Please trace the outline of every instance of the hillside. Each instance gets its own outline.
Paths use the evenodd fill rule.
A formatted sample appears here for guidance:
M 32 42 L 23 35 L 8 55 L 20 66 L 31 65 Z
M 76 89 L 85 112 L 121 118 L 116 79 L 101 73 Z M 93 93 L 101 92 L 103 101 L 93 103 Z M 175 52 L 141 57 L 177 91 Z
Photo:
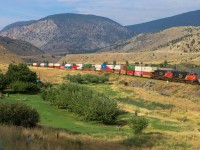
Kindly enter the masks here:
M 16 54 L 20 56 L 34 55 L 43 54 L 45 53 L 38 48 L 29 43 L 24 41 L 11 39 L 7 37 L 1 37 L 0 35 L 0 44 L 4 47 L 11 52 Z
M 135 35 L 137 35 L 141 33 L 157 32 L 168 28 L 182 26 L 200 26 L 200 10 L 196 10 L 198 11 L 193 11 L 189 12 L 174 16 L 157 20 L 152 21 L 140 24 L 126 26 L 129 31 L 131 32 Z
M 16 64 L 24 62 L 23 61 L 20 57 L 13 53 L 9 51 L 4 47 L 0 44 L 0 64 L 8 64 L 13 63 Z
M 107 46 L 116 42 L 117 41 L 126 39 L 130 36 L 128 30 L 124 27 L 117 23 L 107 18 L 91 15 L 69 14 L 58 14 L 43 18 L 37 21 L 29 22 L 16 23 L 4 28 L 0 33 L 1 36 L 5 36 L 14 39 L 18 39 L 29 42 L 43 50 L 50 52 L 71 53 L 80 53 L 96 51 L 96 50 Z
M 186 52 L 184 53 L 191 52 L 199 52 L 200 50 L 200 44 L 199 46 L 200 40 L 200 27 L 175 27 L 154 33 L 142 34 L 136 36 L 124 42 L 119 42 L 111 46 L 104 48 L 102 51 L 124 52 L 142 51 L 140 50 L 149 51 L 162 50 L 164 49 L 173 51 Z
M 70 63 L 84 63 L 101 64 L 107 61 L 111 64 L 115 61 L 119 64 L 125 64 L 127 60 L 130 63 L 141 62 L 149 64 L 153 63 L 157 64 L 162 63 L 166 60 L 170 63 L 173 64 L 177 64 L 186 63 L 199 65 L 200 63 L 200 52 L 190 53 L 184 53 L 173 51 L 159 50 L 161 51 L 153 51 L 141 52 L 121 53 L 102 53 L 82 54 L 73 54 L 67 55 L 60 60 L 58 61 L 61 63 L 65 62 Z

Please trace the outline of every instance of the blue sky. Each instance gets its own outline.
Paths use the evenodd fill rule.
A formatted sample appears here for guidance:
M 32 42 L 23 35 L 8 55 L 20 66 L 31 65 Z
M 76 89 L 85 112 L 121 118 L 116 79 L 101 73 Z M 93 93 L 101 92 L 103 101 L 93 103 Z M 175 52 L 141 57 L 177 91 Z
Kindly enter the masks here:
M 186 12 L 200 9 L 200 0 L 2 0 L 0 7 L 1 12 L 0 15 L 0 30 L 7 25 L 14 22 L 18 21 L 22 21 L 38 19 L 45 17 L 49 15 L 61 13 L 73 13 L 88 14 L 92 14 L 107 17 L 116 21 L 123 25 L 130 25 L 140 23 L 171 16 L 182 13 Z

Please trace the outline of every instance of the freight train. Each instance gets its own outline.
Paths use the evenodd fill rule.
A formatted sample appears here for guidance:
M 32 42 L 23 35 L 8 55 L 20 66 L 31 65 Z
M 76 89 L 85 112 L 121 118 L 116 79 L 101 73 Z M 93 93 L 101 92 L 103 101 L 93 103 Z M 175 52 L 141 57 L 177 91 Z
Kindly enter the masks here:
M 169 81 L 180 82 L 188 83 L 193 84 L 200 84 L 198 77 L 198 74 L 195 72 L 190 72 L 176 71 L 171 68 L 164 68 L 145 66 L 123 65 L 111 65 L 101 64 L 103 65 L 95 64 L 96 65 L 90 64 L 68 64 L 62 65 L 58 63 L 35 63 L 31 64 L 28 64 L 34 67 L 44 67 L 62 69 L 69 69 L 78 70 L 97 71 L 108 72 L 120 74 L 125 75 L 142 77 L 156 79 Z

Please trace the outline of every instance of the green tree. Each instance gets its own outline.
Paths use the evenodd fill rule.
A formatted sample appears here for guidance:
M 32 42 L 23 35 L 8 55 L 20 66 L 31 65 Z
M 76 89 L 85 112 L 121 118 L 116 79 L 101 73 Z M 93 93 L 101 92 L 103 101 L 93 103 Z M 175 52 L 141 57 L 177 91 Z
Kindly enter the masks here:
M 114 67 L 117 63 L 116 61 L 113 61 L 113 62 Z
M 126 62 L 126 66 L 129 66 L 129 62 L 127 60 Z
M 18 81 L 25 82 L 29 82 L 36 83 L 37 79 L 37 77 L 36 73 L 31 71 L 27 66 L 28 65 L 23 64 L 15 65 L 11 64 L 10 66 L 9 64 L 8 70 L 6 74 L 6 77 L 9 83 L 15 82 Z
M 134 134 L 137 134 L 135 135 L 140 134 L 141 134 L 144 129 L 147 128 L 147 127 L 149 123 L 147 119 L 143 117 L 138 116 L 134 116 L 130 119 L 129 124 L 130 128 L 133 130 Z
M 0 74 L 0 92 L 1 92 L 6 88 L 7 82 L 6 78 L 4 74 Z

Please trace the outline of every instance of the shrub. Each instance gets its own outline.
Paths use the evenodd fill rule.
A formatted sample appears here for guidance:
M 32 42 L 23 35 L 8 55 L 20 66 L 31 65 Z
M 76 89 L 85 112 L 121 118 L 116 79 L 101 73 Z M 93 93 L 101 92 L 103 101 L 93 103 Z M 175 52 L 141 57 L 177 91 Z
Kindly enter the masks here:
M 7 82 L 5 75 L 1 74 L 0 75 L 0 93 L 2 91 L 6 88 Z
M 144 129 L 148 126 L 148 120 L 146 118 L 138 116 L 134 116 L 130 119 L 129 124 L 130 128 L 133 130 L 134 134 L 141 134 Z
M 11 64 L 10 66 L 9 64 L 8 70 L 6 74 L 6 78 L 8 79 L 9 83 L 15 82 L 18 81 L 25 82 L 29 82 L 36 83 L 37 81 L 37 76 L 35 72 L 30 71 L 30 69 L 26 66 L 28 65 L 23 64 L 15 65 Z
M 38 88 L 37 84 L 29 82 L 25 82 L 17 81 L 16 82 L 12 82 L 10 85 L 10 86 L 14 91 L 18 92 L 33 91 L 38 91 L 39 90 L 39 86 Z
M 109 81 L 109 77 L 107 76 L 101 76 L 88 74 L 80 75 L 82 74 L 72 75 L 67 74 L 66 79 L 72 82 L 79 83 L 104 83 L 108 81 Z
M 66 84 L 55 87 L 52 87 L 45 90 L 44 88 L 41 92 L 42 99 L 48 101 L 49 101 L 60 108 L 64 108 L 79 115 L 80 116 L 85 120 L 95 121 L 99 121 L 103 123 L 108 123 L 113 122 L 116 118 L 118 110 L 116 101 L 110 98 L 106 95 L 101 93 L 99 93 L 88 88 L 74 83 L 68 83 L 70 84 Z
M 0 106 L 0 123 L 11 125 L 21 126 L 26 127 L 32 127 L 36 126 L 36 125 L 39 121 L 39 116 L 38 112 L 34 109 L 30 107 L 23 104 L 17 103 L 2 103 L 1 101 Z

